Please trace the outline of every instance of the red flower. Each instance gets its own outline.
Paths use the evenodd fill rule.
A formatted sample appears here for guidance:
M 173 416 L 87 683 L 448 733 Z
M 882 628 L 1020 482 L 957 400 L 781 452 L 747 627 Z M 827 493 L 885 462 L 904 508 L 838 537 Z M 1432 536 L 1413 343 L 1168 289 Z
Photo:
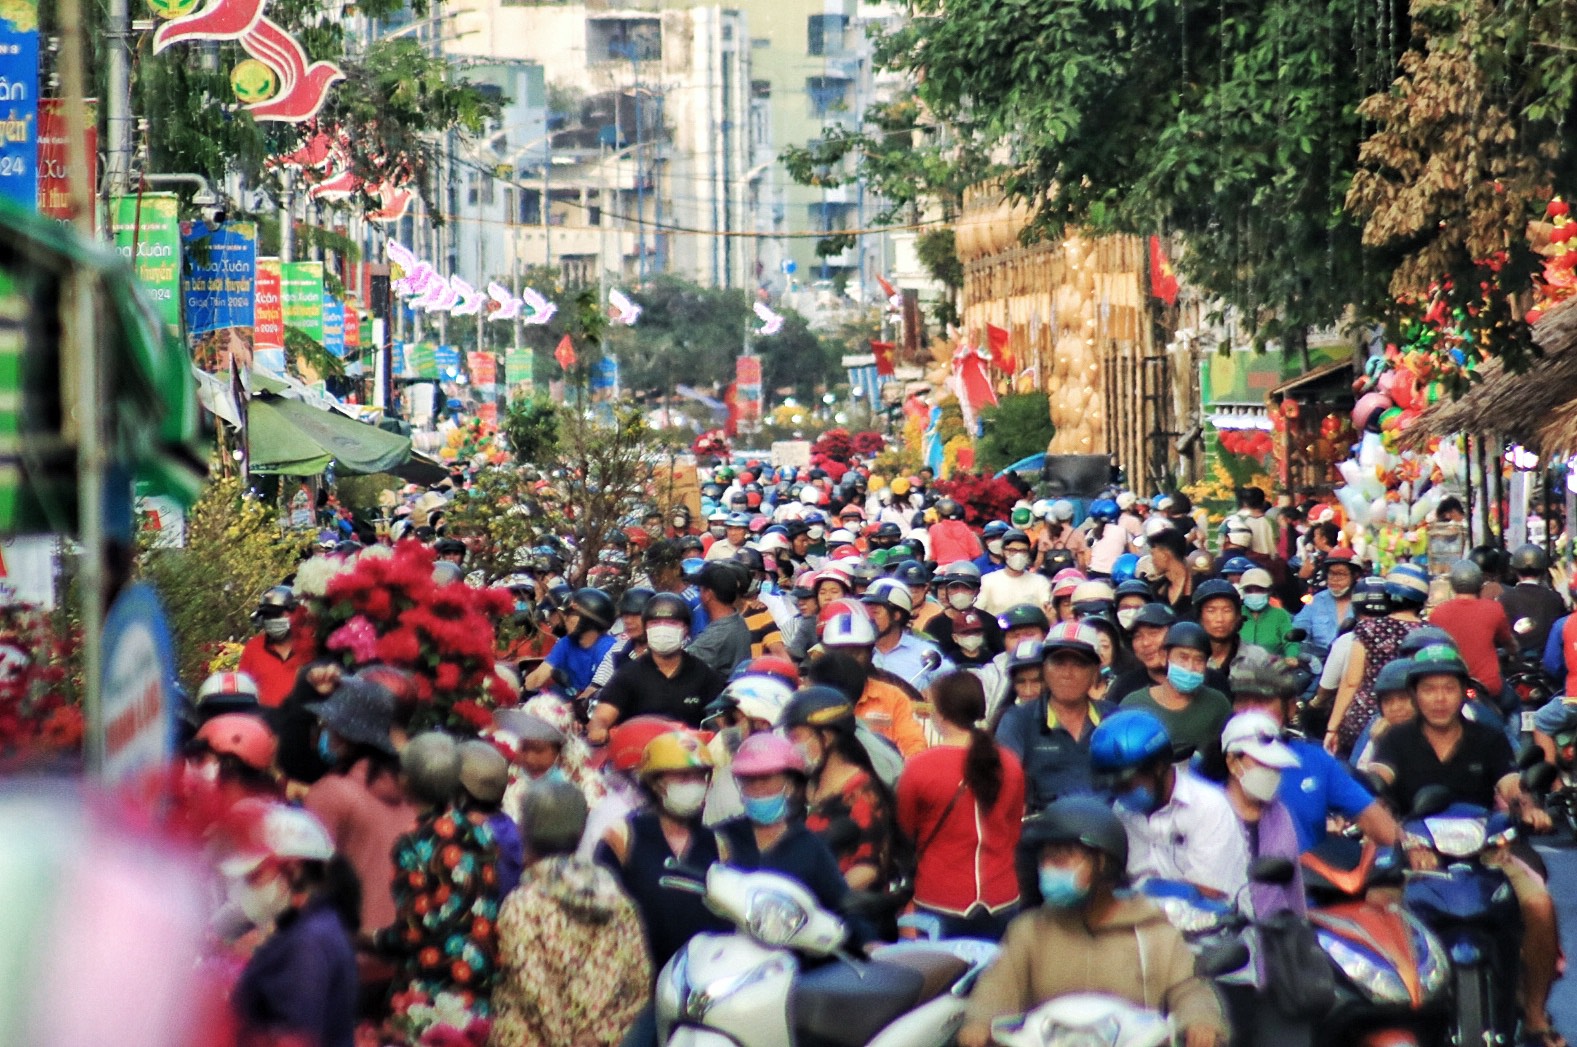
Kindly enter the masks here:
M 492 716 L 489 710 L 476 701 L 470 700 L 456 702 L 452 709 L 453 715 L 464 724 L 478 730 L 488 727 L 492 722 Z M 514 754 L 505 752 L 506 757 L 512 758 Z
M 439 664 L 434 675 L 434 684 L 437 689 L 443 691 L 453 691 L 459 686 L 462 674 L 460 667 L 452 662 L 445 661 Z
M 378 660 L 393 665 L 410 665 L 420 657 L 420 645 L 417 633 L 409 628 L 397 628 L 381 636 L 377 643 Z

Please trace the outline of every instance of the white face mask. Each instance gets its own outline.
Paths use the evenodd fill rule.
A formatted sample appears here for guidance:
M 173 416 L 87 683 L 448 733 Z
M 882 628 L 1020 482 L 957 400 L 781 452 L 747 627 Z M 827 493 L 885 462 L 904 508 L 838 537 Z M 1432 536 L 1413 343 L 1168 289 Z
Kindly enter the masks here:
M 986 543 L 988 551 L 993 555 L 998 556 L 1002 556 L 1003 542 L 999 539 L 991 539 Z
M 985 639 L 984 634 L 967 634 L 955 636 L 956 641 L 961 650 L 969 654 L 975 653 L 983 646 Z
M 1120 626 L 1125 630 L 1131 630 L 1141 608 L 1135 607 L 1117 610 L 1116 616 Z
M 687 632 L 683 626 L 672 623 L 657 623 L 648 625 L 646 632 L 646 641 L 649 648 L 658 654 L 665 655 L 676 652 L 683 646 Z
M 1028 553 L 1022 552 L 1017 552 L 1006 555 L 1006 565 L 1010 570 L 1017 571 L 1024 571 L 1028 566 L 1030 558 Z
M 1281 771 L 1260 765 L 1253 765 L 1244 770 L 1238 777 L 1239 783 L 1246 795 L 1262 803 L 1269 803 L 1276 797 L 1281 779 Z
M 254 926 L 261 929 L 270 929 L 279 916 L 288 909 L 290 901 L 289 887 L 282 877 L 277 876 L 262 885 L 254 885 L 243 879 L 231 880 L 227 887 L 227 898 L 237 906 Z
M 707 785 L 703 782 L 673 782 L 665 787 L 662 798 L 662 804 L 665 811 L 676 818 L 688 820 L 700 812 L 704 806 L 707 793 Z
M 288 617 L 274 617 L 264 619 L 262 625 L 262 631 L 266 638 L 274 640 L 284 639 L 289 634 L 291 626 Z
M 953 608 L 959 610 L 965 610 L 973 606 L 975 598 L 974 593 L 966 590 L 962 590 L 948 593 L 948 601 Z

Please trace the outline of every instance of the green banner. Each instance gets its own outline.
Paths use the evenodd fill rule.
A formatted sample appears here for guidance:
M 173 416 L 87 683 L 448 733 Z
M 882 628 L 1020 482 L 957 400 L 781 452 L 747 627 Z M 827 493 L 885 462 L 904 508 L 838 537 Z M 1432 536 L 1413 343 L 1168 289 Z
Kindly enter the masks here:
M 170 194 L 144 194 L 117 198 L 113 201 L 112 230 L 115 246 L 132 264 L 135 274 L 145 287 L 161 319 L 172 332 L 179 332 L 181 317 L 180 274 L 181 264 L 181 242 L 177 198 Z
M 323 282 L 323 263 L 314 262 L 292 262 L 280 264 L 284 321 L 286 327 L 292 327 L 321 345 L 324 339 L 323 308 L 324 297 Z
M 407 357 L 410 370 L 415 378 L 437 379 L 439 375 L 436 353 L 436 346 L 431 343 L 417 343 L 407 346 Z

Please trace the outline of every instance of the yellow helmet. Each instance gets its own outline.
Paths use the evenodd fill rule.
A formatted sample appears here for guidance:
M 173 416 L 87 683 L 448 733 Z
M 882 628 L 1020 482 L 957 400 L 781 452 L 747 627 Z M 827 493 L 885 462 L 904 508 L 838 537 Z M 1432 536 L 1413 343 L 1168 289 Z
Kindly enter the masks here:
M 880 490 L 886 486 L 887 482 L 886 478 L 878 474 L 873 473 L 867 480 L 867 485 L 869 490 L 874 491 Z
M 711 754 L 697 735 L 689 731 L 672 731 L 653 738 L 644 748 L 638 770 L 638 776 L 643 780 L 660 773 L 700 770 L 710 770 L 713 765 Z
M 891 483 L 891 488 L 894 495 L 900 497 L 907 495 L 910 490 L 910 480 L 906 477 L 897 477 Z

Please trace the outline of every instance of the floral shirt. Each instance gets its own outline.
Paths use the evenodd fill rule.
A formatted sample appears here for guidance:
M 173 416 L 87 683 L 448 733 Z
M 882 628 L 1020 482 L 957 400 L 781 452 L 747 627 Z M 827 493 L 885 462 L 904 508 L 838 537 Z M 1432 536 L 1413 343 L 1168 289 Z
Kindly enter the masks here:
M 620 1043 L 649 997 L 652 978 L 640 916 L 612 873 L 599 865 L 569 856 L 547 858 L 525 870 L 519 887 L 506 898 L 498 923 L 499 961 L 490 1047 L 612 1047 Z
M 1354 629 L 1355 641 L 1364 650 L 1364 667 L 1359 685 L 1337 729 L 1341 754 L 1350 754 L 1358 737 L 1378 712 L 1378 702 L 1373 690 L 1374 681 L 1385 664 L 1396 656 L 1396 651 L 1409 633 L 1423 625 L 1421 621 L 1385 617 L 1360 619 Z
M 877 866 L 880 881 L 890 870 L 894 829 L 893 812 L 869 777 L 863 772 L 858 772 L 847 780 L 838 794 L 820 797 L 808 810 L 805 823 L 808 829 L 823 839 L 838 861 L 840 871 L 847 875 L 852 868 L 863 863 Z
M 486 821 L 475 821 L 451 808 L 422 816 L 415 830 L 397 840 L 393 854 L 396 870 L 393 891 L 396 913 L 394 924 L 378 934 L 377 946 L 396 963 L 397 971 L 391 990 L 396 994 L 416 992 L 434 998 L 445 992 L 457 994 L 476 1015 L 486 1016 L 496 963 L 498 903 L 496 885 L 496 845 Z

